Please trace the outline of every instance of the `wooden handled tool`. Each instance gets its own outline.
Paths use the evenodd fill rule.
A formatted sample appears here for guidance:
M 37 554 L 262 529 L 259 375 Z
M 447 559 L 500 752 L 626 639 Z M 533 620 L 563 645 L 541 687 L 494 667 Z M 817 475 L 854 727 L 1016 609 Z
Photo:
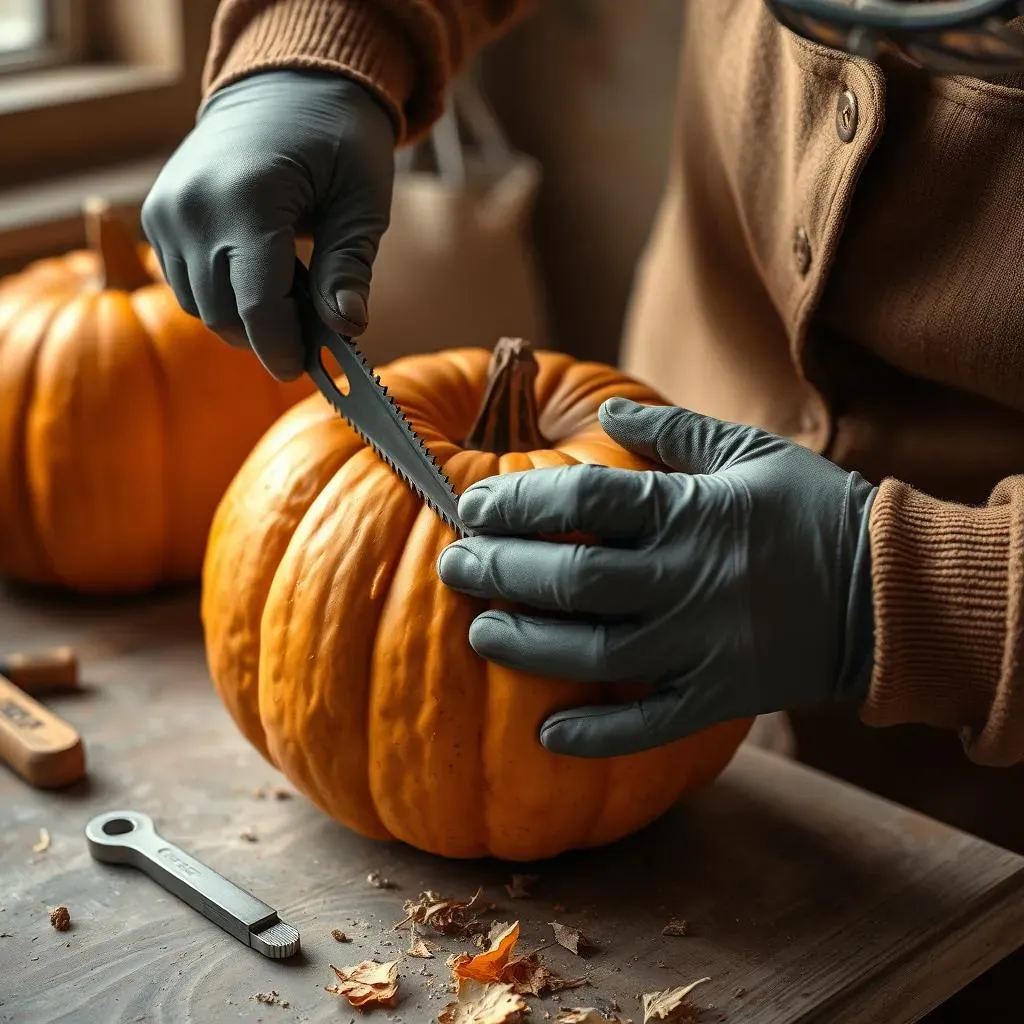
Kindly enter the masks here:
M 57 788 L 79 780 L 85 773 L 85 760 L 83 744 L 76 730 L 51 712 L 5 677 L 0 674 L 0 758 L 31 784 L 40 788 Z
M 78 685 L 78 662 L 74 650 L 69 647 L 58 647 L 44 650 L 0 655 L 0 673 L 26 693 L 34 694 L 71 689 Z

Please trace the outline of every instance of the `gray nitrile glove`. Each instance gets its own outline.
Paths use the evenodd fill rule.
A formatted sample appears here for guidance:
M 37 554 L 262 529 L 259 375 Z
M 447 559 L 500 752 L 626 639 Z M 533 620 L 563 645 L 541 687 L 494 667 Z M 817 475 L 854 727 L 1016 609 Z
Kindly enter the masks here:
M 867 518 L 877 488 L 804 448 L 759 430 L 708 418 L 677 408 L 648 407 L 614 398 L 600 408 L 601 425 L 616 443 L 676 470 L 639 472 L 584 465 L 536 470 L 489 478 L 467 489 L 460 501 L 460 515 L 477 535 L 448 545 L 439 559 L 439 576 L 451 588 L 476 596 L 528 605 L 538 612 L 483 611 L 471 624 L 470 643 L 483 658 L 530 672 L 582 681 L 654 683 L 656 693 L 627 704 L 575 708 L 553 714 L 542 726 L 541 741 L 553 753 L 612 757 L 664 744 L 721 721 L 824 702 L 860 698 L 866 693 L 873 657 L 873 617 Z M 550 542 L 530 537 L 578 531 L 600 540 L 594 547 Z
M 180 305 L 234 345 L 251 347 L 268 371 L 281 380 L 295 379 L 303 368 L 296 308 L 289 296 L 293 278 L 296 232 L 311 231 L 315 245 L 311 273 L 319 313 L 332 328 L 351 337 L 365 330 L 371 271 L 380 239 L 389 222 L 394 170 L 395 131 L 387 113 L 363 86 L 339 74 L 282 70 L 255 74 L 216 91 L 203 108 L 195 126 L 163 168 L 142 209 L 142 224 Z

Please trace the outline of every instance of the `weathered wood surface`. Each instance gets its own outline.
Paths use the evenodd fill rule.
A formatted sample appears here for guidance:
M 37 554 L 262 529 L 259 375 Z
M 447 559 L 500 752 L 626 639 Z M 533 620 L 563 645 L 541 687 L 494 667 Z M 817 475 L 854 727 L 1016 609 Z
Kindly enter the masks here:
M 719 782 L 643 833 L 612 848 L 567 857 L 529 869 L 541 876 L 532 899 L 510 901 L 503 888 L 513 869 L 494 862 L 450 863 L 395 845 L 366 842 L 326 819 L 302 799 L 254 799 L 254 788 L 282 781 L 238 735 L 209 685 L 202 654 L 194 593 L 170 595 L 120 605 L 52 604 L 19 592 L 0 590 L 0 652 L 59 643 L 79 648 L 84 684 L 79 695 L 46 698 L 85 737 L 89 781 L 60 794 L 32 790 L 10 772 L 0 768 L 0 933 L 0 1022 L 95 1022 L 348 1021 L 359 1014 L 323 988 L 334 980 L 328 965 L 397 957 L 409 940 L 391 927 L 401 917 L 402 901 L 428 888 L 450 896 L 469 896 L 480 884 L 498 905 L 497 920 L 522 920 L 525 948 L 550 941 L 552 919 L 581 927 L 599 949 L 584 962 L 557 946 L 543 951 L 548 964 L 565 975 L 586 974 L 592 984 L 555 1000 L 534 1001 L 533 1020 L 564 1005 L 601 1005 L 615 998 L 628 1018 L 643 1020 L 636 994 L 711 976 L 695 994 L 731 1024 L 899 1024 L 919 1018 L 1024 941 L 1024 860 L 769 753 L 745 748 Z M 161 833 L 273 906 L 302 933 L 303 953 L 289 962 L 272 962 L 247 949 L 133 869 L 98 865 L 87 853 L 82 828 L 95 813 L 125 807 L 149 812 Z M 432 1020 L 446 1001 L 444 957 L 467 944 L 440 939 L 436 959 L 403 961 L 401 1004 L 374 1016 L 414 1024 Z M 49 927 L 48 910 L 61 902 L 69 907 L 74 927 L 64 934 Z M 686 918 L 693 934 L 686 938 L 664 938 L 660 930 L 670 917 Z M 375 869 L 398 882 L 400 890 L 376 890 L 365 879 Z M 259 1005 L 252 996 L 273 989 L 290 1007 Z M 53 837 L 48 851 L 31 851 L 42 827 Z M 341 946 L 331 938 L 331 928 L 344 929 L 355 941 Z M 259 841 L 241 838 L 251 827 Z

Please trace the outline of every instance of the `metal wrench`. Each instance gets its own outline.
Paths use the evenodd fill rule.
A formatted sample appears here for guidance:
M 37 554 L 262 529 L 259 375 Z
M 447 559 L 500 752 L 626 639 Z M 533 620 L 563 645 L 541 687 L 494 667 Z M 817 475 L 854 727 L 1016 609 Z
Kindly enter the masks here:
M 298 952 L 300 943 L 299 931 L 280 920 L 276 911 L 160 836 L 149 816 L 136 810 L 109 811 L 93 818 L 86 826 L 85 833 L 90 853 L 96 861 L 114 864 L 128 864 L 142 871 L 231 935 L 270 958 L 283 959 Z

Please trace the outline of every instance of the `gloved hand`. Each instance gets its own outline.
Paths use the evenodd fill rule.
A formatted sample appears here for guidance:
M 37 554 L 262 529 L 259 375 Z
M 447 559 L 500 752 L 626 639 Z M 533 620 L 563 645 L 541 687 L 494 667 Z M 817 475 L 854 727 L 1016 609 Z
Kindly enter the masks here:
M 453 589 L 478 597 L 516 602 L 541 612 L 484 611 L 471 623 L 470 643 L 482 657 L 516 669 L 575 680 L 654 683 L 655 693 L 626 704 L 575 708 L 553 714 L 541 727 L 541 742 L 552 752 L 592 757 L 626 754 L 670 742 L 718 722 L 811 704 L 864 696 L 873 659 L 873 617 L 867 521 L 876 488 L 804 448 L 759 430 L 708 418 L 677 408 L 645 407 L 621 398 L 602 405 L 599 418 L 607 434 L 622 446 L 676 470 L 639 472 L 584 465 L 535 470 L 489 478 L 467 489 L 459 503 L 460 515 L 476 535 L 450 544 L 437 563 L 441 579 Z M 594 547 L 551 542 L 531 537 L 578 531 L 602 541 Z
M 389 223 L 394 171 L 395 130 L 384 108 L 357 82 L 333 73 L 281 70 L 246 77 L 215 92 L 204 107 L 195 126 L 163 168 L 142 208 L 142 225 L 180 305 L 234 345 L 251 347 L 268 371 L 280 380 L 292 380 L 302 372 L 302 352 L 296 308 L 290 297 L 295 259 L 294 234 L 311 230 L 315 249 L 311 267 L 314 299 L 325 322 L 339 332 L 353 337 L 365 330 L 371 271 L 380 238 Z

